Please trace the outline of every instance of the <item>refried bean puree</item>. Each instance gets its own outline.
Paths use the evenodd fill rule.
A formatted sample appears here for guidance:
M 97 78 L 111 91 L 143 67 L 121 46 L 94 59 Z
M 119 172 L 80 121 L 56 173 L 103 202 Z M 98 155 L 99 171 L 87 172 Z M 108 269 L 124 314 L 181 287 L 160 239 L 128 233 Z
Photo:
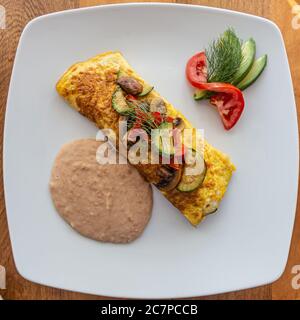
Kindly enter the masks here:
M 101 165 L 96 160 L 96 152 L 101 142 L 90 139 L 73 141 L 63 146 L 57 156 L 52 170 L 50 182 L 50 190 L 54 204 L 59 214 L 77 231 L 86 237 L 105 242 L 120 243 L 129 243 L 141 235 L 149 221 L 152 209 L 152 188 L 144 179 L 137 170 L 128 164 L 111 164 Z

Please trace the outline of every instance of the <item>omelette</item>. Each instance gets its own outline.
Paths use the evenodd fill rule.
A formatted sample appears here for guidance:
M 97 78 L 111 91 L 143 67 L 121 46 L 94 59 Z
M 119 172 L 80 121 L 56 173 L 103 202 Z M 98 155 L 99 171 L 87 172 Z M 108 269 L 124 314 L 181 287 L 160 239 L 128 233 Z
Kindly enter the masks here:
M 106 52 L 83 62 L 77 63 L 70 67 L 61 77 L 56 86 L 57 92 L 78 112 L 89 119 L 100 129 L 112 129 L 118 134 L 120 120 L 132 116 L 133 105 L 140 110 L 151 115 L 159 115 L 161 119 L 172 119 L 172 123 L 161 120 L 163 125 L 173 128 L 177 126 L 187 129 L 193 129 L 191 123 L 165 99 L 135 72 L 124 58 L 120 52 Z M 135 164 L 136 169 L 143 175 L 148 182 L 155 185 L 161 192 L 187 219 L 192 225 L 196 226 L 208 215 L 216 211 L 226 191 L 233 172 L 235 168 L 228 157 L 204 141 L 203 164 L 203 170 L 198 175 L 192 176 L 185 175 L 186 166 L 184 162 L 175 167 L 162 164 Z M 137 119 L 136 112 L 134 119 Z

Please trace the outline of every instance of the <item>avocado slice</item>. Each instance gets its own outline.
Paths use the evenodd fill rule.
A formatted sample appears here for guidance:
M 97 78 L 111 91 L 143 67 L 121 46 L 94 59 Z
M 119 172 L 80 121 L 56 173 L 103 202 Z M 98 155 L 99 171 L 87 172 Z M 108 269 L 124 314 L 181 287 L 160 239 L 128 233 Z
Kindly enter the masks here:
M 112 105 L 115 110 L 120 114 L 125 115 L 132 109 L 127 103 L 122 90 L 118 85 L 112 97 Z
M 267 55 L 263 55 L 263 56 L 257 59 L 253 64 L 249 72 L 243 80 L 237 84 L 237 86 L 240 90 L 244 90 L 254 83 L 258 78 L 261 74 L 265 68 L 267 64 Z
M 202 156 L 199 163 L 200 167 L 199 174 L 195 175 L 188 175 L 187 172 L 188 168 L 194 168 L 196 164 L 191 165 L 186 163 L 184 167 L 182 176 L 180 181 L 178 185 L 177 186 L 177 190 L 181 191 L 182 192 L 191 192 L 195 190 L 201 186 L 205 178 L 207 169 L 206 164 Z M 193 154 L 195 154 L 194 152 L 193 150 Z
M 256 49 L 256 45 L 255 40 L 251 38 L 245 42 L 242 47 L 242 52 L 243 58 L 240 67 L 236 73 L 233 80 L 232 84 L 237 84 L 243 80 L 250 70 L 253 64 L 255 59 Z

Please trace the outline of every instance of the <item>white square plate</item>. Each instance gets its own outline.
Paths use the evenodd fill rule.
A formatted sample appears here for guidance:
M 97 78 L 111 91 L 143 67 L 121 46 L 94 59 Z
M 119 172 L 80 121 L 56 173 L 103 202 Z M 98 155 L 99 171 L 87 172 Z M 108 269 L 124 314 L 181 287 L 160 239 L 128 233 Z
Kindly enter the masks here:
M 288 62 L 282 36 L 275 24 L 262 18 L 224 10 L 195 6 L 163 4 L 133 4 L 105 6 L 63 12 L 37 18 L 28 24 L 22 35 L 17 52 L 10 88 L 6 115 L 4 149 L 4 176 L 6 203 L 10 234 L 16 266 L 22 276 L 35 282 L 66 289 L 109 296 L 146 298 L 183 297 L 213 294 L 261 285 L 274 281 L 281 275 L 286 264 L 293 226 L 297 192 L 298 170 L 298 133 L 294 98 Z M 218 213 L 210 217 L 198 228 L 194 228 L 155 190 L 153 216 L 144 234 L 134 243 L 127 245 L 104 244 L 87 239 L 74 232 L 57 214 L 52 204 L 48 189 L 49 174 L 54 159 L 62 144 L 75 139 L 95 136 L 96 130 L 92 124 L 70 108 L 55 92 L 55 82 L 71 64 L 108 50 L 120 50 L 138 72 L 200 128 L 204 128 L 206 137 L 210 143 L 230 155 L 237 168 Z M 193 102 L 192 92 L 185 79 L 185 63 L 190 56 L 206 47 L 209 43 L 228 27 L 232 26 L 243 40 L 252 37 L 257 41 L 258 55 L 269 53 L 269 64 L 261 78 L 245 92 L 246 106 L 242 119 L 232 131 L 225 132 L 215 110 L 202 102 Z

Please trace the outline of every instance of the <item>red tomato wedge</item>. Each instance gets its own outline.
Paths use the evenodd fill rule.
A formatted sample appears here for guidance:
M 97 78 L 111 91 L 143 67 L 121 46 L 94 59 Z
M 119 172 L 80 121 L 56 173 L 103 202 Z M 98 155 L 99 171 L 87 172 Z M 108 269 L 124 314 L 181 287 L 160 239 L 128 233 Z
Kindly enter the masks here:
M 245 103 L 243 95 L 241 91 L 233 85 L 224 83 L 197 83 L 197 88 L 210 91 L 216 92 L 216 95 L 212 96 L 210 100 L 211 104 L 215 105 L 218 109 L 220 115 L 225 129 L 229 130 L 235 126 L 239 119 L 243 111 Z
M 166 122 L 173 123 L 174 119 L 173 117 L 167 116 L 165 119 Z
M 154 119 L 154 123 L 159 126 L 163 121 L 163 117 L 161 113 L 159 112 L 151 112 L 152 116 Z
M 243 111 L 245 103 L 243 95 L 241 91 L 233 85 L 225 83 L 207 83 L 207 64 L 205 52 L 200 52 L 192 57 L 188 62 L 186 68 L 186 76 L 188 80 L 192 86 L 201 90 L 216 92 L 216 94 L 211 97 L 210 102 L 217 107 L 223 123 L 225 129 L 229 130 L 234 127 L 241 115 Z
M 134 96 L 130 94 L 127 94 L 125 98 L 130 101 L 130 100 L 134 101 L 138 99 Z
M 207 82 L 207 65 L 205 52 L 200 52 L 189 59 L 186 66 L 186 76 L 188 80 L 191 84 L 192 86 L 196 86 L 194 84 L 200 83 L 203 82 Z
M 244 107 L 244 103 L 243 94 L 239 95 L 238 92 L 233 92 L 231 93 L 219 93 L 210 98 L 210 102 L 217 107 L 223 123 L 225 130 L 229 130 L 235 126 L 242 114 Z

